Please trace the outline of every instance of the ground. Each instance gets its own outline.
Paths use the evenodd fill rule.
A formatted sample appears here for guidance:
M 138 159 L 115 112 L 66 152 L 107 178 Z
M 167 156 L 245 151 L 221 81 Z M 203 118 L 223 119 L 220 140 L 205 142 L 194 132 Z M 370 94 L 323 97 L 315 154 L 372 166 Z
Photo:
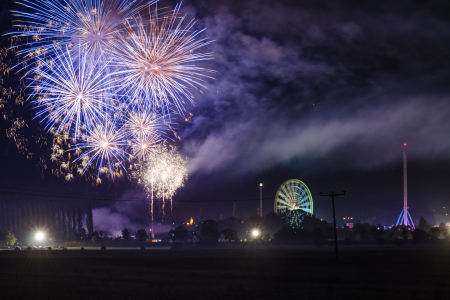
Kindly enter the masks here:
M 445 299 L 450 290 L 450 249 L 445 245 L 432 247 L 418 245 L 399 247 L 390 246 L 376 247 L 341 247 L 339 261 L 335 259 L 333 248 L 255 246 L 232 249 L 186 249 L 178 250 L 162 249 L 132 250 L 66 250 L 0 251 L 0 281 L 3 286 L 0 290 L 0 299 L 222 299 L 411 299 Z

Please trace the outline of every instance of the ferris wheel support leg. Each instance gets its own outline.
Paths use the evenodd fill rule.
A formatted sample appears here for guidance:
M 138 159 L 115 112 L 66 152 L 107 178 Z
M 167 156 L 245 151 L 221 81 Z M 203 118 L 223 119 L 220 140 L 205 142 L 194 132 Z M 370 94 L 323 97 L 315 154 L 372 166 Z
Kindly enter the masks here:
M 399 222 L 403 219 L 403 214 L 404 210 L 403 208 L 399 216 L 396 226 L 403 225 Z
M 414 223 L 410 214 L 408 210 L 408 214 L 410 225 L 414 230 L 415 226 Z

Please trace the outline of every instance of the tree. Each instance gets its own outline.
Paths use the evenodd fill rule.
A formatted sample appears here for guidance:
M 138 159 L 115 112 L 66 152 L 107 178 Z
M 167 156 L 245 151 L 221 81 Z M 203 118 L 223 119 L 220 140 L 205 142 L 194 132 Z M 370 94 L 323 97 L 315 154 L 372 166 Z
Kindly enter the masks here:
M 228 228 L 223 230 L 222 229 L 221 233 L 223 236 L 224 240 L 229 241 L 227 242 L 235 241 L 239 241 L 238 234 L 237 236 L 237 231 L 230 228 Z
M 67 217 L 68 223 L 67 221 L 68 230 L 67 228 L 68 235 L 68 239 L 69 241 L 73 241 L 74 239 L 72 228 L 72 222 L 75 220 L 72 220 L 72 215 L 70 213 L 70 209 L 68 209 L 67 213 Z
M 88 231 L 88 235 L 91 237 L 93 233 L 94 229 L 93 214 L 92 207 L 90 203 L 89 202 L 88 209 L 86 215 L 86 227 Z
M 427 223 L 427 222 L 421 214 L 419 221 L 419 223 L 417 227 L 417 228 L 422 230 L 423 232 L 428 233 L 430 229 L 430 227 Z
M 306 214 L 303 216 L 303 220 L 301 224 L 301 228 L 311 231 L 315 229 L 316 228 L 321 228 L 323 232 L 324 231 L 327 229 L 328 225 L 327 221 L 316 218 L 316 216 L 314 215 Z
M 51 223 L 53 234 L 52 236 L 55 237 L 56 235 L 55 229 L 57 228 L 57 213 L 53 204 L 51 206 Z M 28 226 L 28 222 L 27 220 L 27 224 Z M 29 218 L 28 219 L 29 221 Z
M 203 241 L 206 241 L 210 243 L 215 244 L 220 236 L 220 232 L 219 231 L 217 222 L 211 219 L 209 220 L 203 221 L 202 224 L 200 232 L 200 236 Z
M 82 235 L 82 228 L 83 230 L 82 221 L 82 215 L 80 207 L 78 207 L 77 218 L 77 224 L 78 234 L 80 238 Z M 85 234 L 85 231 L 84 232 Z
M 305 218 L 308 214 L 305 212 L 301 210 L 287 210 L 284 214 L 284 218 L 285 218 L 288 225 L 292 228 L 296 229 L 300 229 L 304 228 L 303 223 L 303 222 Z
M 446 238 L 448 237 L 448 233 L 449 233 L 447 228 L 446 226 L 442 221 L 439 226 L 440 231 L 441 233 L 441 237 L 445 239 Z
M 83 241 L 87 241 L 87 237 L 86 230 L 83 228 L 81 228 L 79 235 L 80 240 Z
M 122 230 L 122 236 L 124 241 L 130 241 L 130 233 L 128 229 L 126 228 Z
M 403 238 L 404 239 L 410 239 L 412 238 L 411 227 L 407 227 L 402 225 L 401 227 L 402 231 L 401 229 L 401 235 Z
M 263 222 L 265 231 L 270 233 L 272 234 L 274 233 L 283 227 L 287 225 L 286 220 L 279 215 L 273 212 L 270 212 L 263 217 Z
M 338 240 L 352 239 L 352 231 L 347 225 L 343 225 L 345 226 L 341 228 L 337 228 L 337 236 Z M 324 230 L 320 227 L 317 227 L 324 231 L 326 231 L 326 227 L 325 230 Z
M 72 212 L 72 234 L 74 238 L 74 240 L 76 239 L 77 235 L 77 227 L 76 216 L 76 212 L 75 207 L 73 207 Z
M 17 238 L 8 230 L 2 235 L 1 240 L 2 243 L 8 245 L 6 246 L 14 245 L 17 240 Z
M 67 240 L 67 228 L 66 215 L 62 209 L 61 212 L 61 220 L 62 236 L 62 240 L 65 241 Z
M 412 234 L 414 241 L 419 242 L 420 242 L 426 239 L 430 238 L 430 235 L 426 232 L 420 228 L 416 228 L 412 233 Z
M 193 230 L 192 230 L 188 232 L 188 235 L 190 242 L 193 242 L 197 240 L 198 238 L 198 237 L 195 231 Z
M 322 246 L 325 241 L 325 235 L 321 227 L 317 227 L 312 230 L 311 235 L 313 243 L 313 244 L 319 247 Z
M 3 231 L 7 230 L 6 225 L 6 208 L 5 203 L 2 203 L 1 207 L 0 220 L 0 229 Z
M 432 227 L 434 228 L 430 228 L 430 232 L 432 240 L 433 239 L 439 239 L 441 236 L 441 231 L 439 227 Z
M 367 240 L 372 239 L 374 231 L 372 229 L 374 226 L 367 223 L 356 223 L 353 228 L 353 232 L 356 238 L 356 239 Z
M 136 233 L 136 239 L 140 242 L 145 242 L 145 241 L 147 237 L 146 231 L 143 229 L 139 229 Z
M 174 229 L 169 231 L 169 234 L 171 234 L 172 241 L 175 242 L 176 240 L 182 242 L 183 242 L 187 241 L 189 234 L 189 232 L 184 226 L 180 225 Z
M 235 230 L 238 232 L 245 232 L 246 230 L 246 225 L 243 220 L 235 217 L 227 217 L 227 218 L 220 220 L 216 223 L 218 223 L 219 231 L 221 231 L 228 228 Z
M 375 227 L 372 227 L 371 232 L 371 234 L 376 238 L 374 239 L 384 238 L 385 233 L 384 228 L 381 224 L 379 224 Z
M 311 233 L 305 230 L 301 229 L 296 229 L 289 227 L 291 226 L 287 226 L 282 228 L 275 233 L 274 234 L 274 239 L 278 241 L 287 242 L 300 242 L 300 243 L 308 241 L 311 239 Z

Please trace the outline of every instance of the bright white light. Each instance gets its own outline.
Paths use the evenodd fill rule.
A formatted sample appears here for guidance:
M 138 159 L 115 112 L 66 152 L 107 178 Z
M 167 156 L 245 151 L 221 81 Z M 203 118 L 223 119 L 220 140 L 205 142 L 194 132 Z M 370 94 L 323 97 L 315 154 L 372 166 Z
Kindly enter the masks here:
M 253 238 L 254 236 L 256 238 L 259 234 L 259 230 L 256 229 L 252 231 Z
M 35 236 L 37 238 L 35 239 L 40 241 L 44 239 L 44 233 L 40 232 L 37 232 Z

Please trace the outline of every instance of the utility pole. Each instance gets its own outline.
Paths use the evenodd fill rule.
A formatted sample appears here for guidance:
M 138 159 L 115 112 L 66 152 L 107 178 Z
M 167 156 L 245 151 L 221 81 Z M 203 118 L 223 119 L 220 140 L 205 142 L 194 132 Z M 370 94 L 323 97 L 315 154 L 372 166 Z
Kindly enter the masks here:
M 332 194 L 322 194 L 322 192 L 319 193 L 321 197 L 326 196 L 328 196 L 332 198 L 333 216 L 334 228 L 335 246 L 336 259 L 338 259 L 338 249 L 337 238 L 336 223 L 335 210 L 334 197 L 347 194 L 346 193 L 346 191 L 342 191 L 344 192 L 340 194 L 335 194 L 333 190 L 331 193 Z
M 263 217 L 262 208 L 262 189 L 263 185 L 264 184 L 260 183 L 260 203 L 259 216 L 262 217 Z

